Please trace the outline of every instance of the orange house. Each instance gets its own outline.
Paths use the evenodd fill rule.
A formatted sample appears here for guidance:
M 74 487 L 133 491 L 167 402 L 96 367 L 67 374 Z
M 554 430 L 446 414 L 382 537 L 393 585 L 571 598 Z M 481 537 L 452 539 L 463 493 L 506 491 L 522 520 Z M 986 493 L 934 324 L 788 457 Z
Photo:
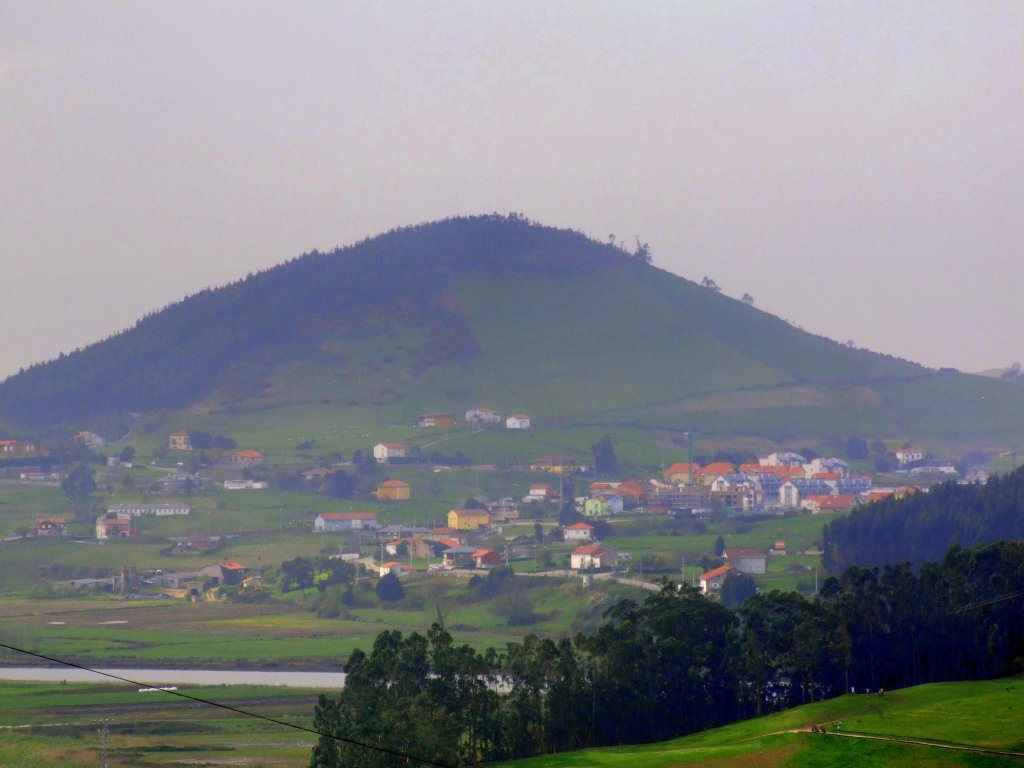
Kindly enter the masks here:
M 696 463 L 692 464 L 685 462 L 675 462 L 663 472 L 663 479 L 668 482 L 673 483 L 685 483 L 698 480 L 702 468 Z
M 449 414 L 429 414 L 417 418 L 416 427 L 427 428 L 431 427 L 436 428 L 453 428 L 456 424 L 456 420 L 454 416 Z
M 729 462 L 714 462 L 702 468 L 700 482 L 704 485 L 710 485 L 719 475 L 726 474 L 732 474 L 736 472 L 733 464 Z
M 400 480 L 388 480 L 378 485 L 377 492 L 377 496 L 379 500 L 385 500 L 396 501 L 409 500 L 411 496 L 410 484 Z

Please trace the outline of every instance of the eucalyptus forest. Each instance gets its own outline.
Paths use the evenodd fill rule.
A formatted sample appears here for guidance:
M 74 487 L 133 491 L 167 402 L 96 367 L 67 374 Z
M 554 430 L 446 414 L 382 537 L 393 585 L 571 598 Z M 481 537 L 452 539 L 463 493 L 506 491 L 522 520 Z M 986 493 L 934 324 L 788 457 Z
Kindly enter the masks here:
M 967 549 L 954 545 L 940 562 L 925 563 L 917 572 L 908 564 L 878 568 L 853 567 L 826 581 L 819 596 L 811 601 L 795 593 L 772 592 L 751 596 L 734 613 L 687 586 L 668 583 L 641 603 L 626 599 L 611 607 L 597 632 L 558 641 L 529 636 L 504 648 L 481 651 L 454 644 L 448 632 L 436 623 L 426 635 L 384 631 L 368 653 L 358 650 L 347 660 L 347 685 L 337 697 L 321 697 L 316 709 L 316 729 L 340 738 L 322 737 L 312 752 L 310 768 L 398 766 L 408 764 L 406 755 L 454 766 L 597 746 L 633 744 L 662 740 L 848 692 L 882 696 L 885 689 L 930 682 L 1000 677 L 1024 670 L 1024 594 L 1021 590 L 1024 542 L 1001 542 Z

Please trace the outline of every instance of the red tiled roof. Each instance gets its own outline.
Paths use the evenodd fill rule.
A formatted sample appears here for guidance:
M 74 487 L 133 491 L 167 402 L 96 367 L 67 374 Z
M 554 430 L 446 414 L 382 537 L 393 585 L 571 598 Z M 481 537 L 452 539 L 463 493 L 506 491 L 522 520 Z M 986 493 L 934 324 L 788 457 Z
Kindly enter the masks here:
M 594 526 L 584 522 L 579 522 L 566 526 L 566 530 L 582 530 L 586 529 L 593 530 Z
M 599 556 L 605 554 L 609 554 L 608 550 L 602 544 L 592 544 L 590 545 L 581 546 L 573 550 L 571 554 L 576 555 L 584 555 Z
M 700 465 L 695 463 L 691 464 L 684 462 L 675 462 L 664 471 L 664 474 L 673 474 L 679 472 L 689 472 L 692 465 L 692 470 L 697 474 L 700 470 Z
M 731 564 L 726 564 L 701 575 L 700 580 L 705 581 L 712 579 L 725 573 L 734 568 Z
M 849 494 L 833 496 L 825 497 L 820 503 L 820 509 L 845 509 L 853 506 L 855 499 L 853 495 Z
M 767 557 L 766 553 L 762 550 L 750 548 L 734 548 L 730 547 L 725 549 L 725 555 L 727 559 L 750 557 Z
M 226 561 L 219 564 L 222 568 L 230 570 L 245 570 L 246 566 L 243 565 L 235 561 Z
M 820 505 L 833 497 L 829 494 L 824 494 L 822 495 L 814 495 L 806 497 L 805 501 L 813 502 Z
M 730 474 L 735 472 L 735 468 L 733 464 L 729 462 L 714 462 L 704 467 L 701 471 L 701 475 L 707 475 Z

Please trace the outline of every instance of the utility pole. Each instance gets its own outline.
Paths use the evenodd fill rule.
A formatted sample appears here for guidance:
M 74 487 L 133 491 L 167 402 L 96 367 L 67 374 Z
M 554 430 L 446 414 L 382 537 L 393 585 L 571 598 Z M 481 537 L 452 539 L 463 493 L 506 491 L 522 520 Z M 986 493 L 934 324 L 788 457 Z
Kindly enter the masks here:
M 101 739 L 102 768 L 109 768 L 107 745 L 107 741 L 109 734 L 109 725 L 104 720 L 99 731 Z

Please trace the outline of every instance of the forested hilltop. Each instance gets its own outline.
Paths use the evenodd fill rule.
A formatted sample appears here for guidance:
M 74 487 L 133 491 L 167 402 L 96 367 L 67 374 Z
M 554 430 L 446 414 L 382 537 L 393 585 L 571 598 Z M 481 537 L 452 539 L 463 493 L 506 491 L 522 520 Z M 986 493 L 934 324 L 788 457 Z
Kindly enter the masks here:
M 531 636 L 504 649 L 481 652 L 455 644 L 443 627 L 435 625 L 428 635 L 381 632 L 369 654 L 357 650 L 348 660 L 346 686 L 336 698 L 321 697 L 316 712 L 316 729 L 348 739 L 452 766 L 590 747 L 659 741 L 799 704 L 837 696 L 851 690 L 864 693 L 930 682 L 1006 676 L 1024 670 L 1024 544 L 1013 542 L 968 549 L 953 547 L 941 563 L 928 563 L 916 575 L 909 565 L 872 569 L 853 568 L 825 582 L 819 599 L 808 600 L 795 593 L 772 592 L 747 598 L 735 614 L 689 587 L 669 585 L 640 604 L 624 599 L 606 613 L 606 622 L 594 633 L 556 642 Z M 399 766 L 408 759 L 321 737 L 311 756 L 310 768 Z
M 438 300 L 453 274 L 482 269 L 498 272 L 569 275 L 624 266 L 629 258 L 621 249 L 591 241 L 579 233 L 533 225 L 520 217 L 490 216 L 458 219 L 404 228 L 328 253 L 312 252 L 218 289 L 208 289 L 143 318 L 133 328 L 51 362 L 30 367 L 0 384 L 0 414 L 19 423 L 38 424 L 77 419 L 109 411 L 147 411 L 181 407 L 208 393 L 228 368 L 259 354 L 301 354 L 332 333 L 353 337 L 377 334 L 388 310 L 399 311 L 406 321 L 427 327 L 430 336 L 421 364 L 478 353 L 460 317 Z
M 962 485 L 953 480 L 934 486 L 926 493 L 917 493 L 898 499 L 891 497 L 871 503 L 833 522 L 825 528 L 825 565 L 834 572 L 853 565 L 868 566 L 906 562 L 916 565 L 939 558 L 950 544 L 958 543 L 968 547 L 981 543 L 1024 538 L 1024 466 L 1009 474 L 990 478 L 987 483 Z
M 1024 389 L 1006 381 L 934 370 L 808 333 L 757 308 L 749 293 L 742 300 L 726 297 L 711 277 L 695 283 L 652 266 L 650 249 L 644 243 L 597 242 L 576 231 L 544 227 L 517 215 L 494 215 L 452 219 L 400 229 L 327 253 L 312 252 L 229 285 L 203 291 L 140 320 L 133 328 L 50 362 L 34 366 L 0 383 L 0 427 L 13 434 L 65 424 L 80 429 L 104 420 L 124 426 L 123 414 L 191 410 L 200 417 L 259 412 L 272 421 L 276 408 L 289 411 L 282 419 L 322 424 L 325 413 L 383 426 L 412 422 L 419 413 L 455 412 L 483 403 L 503 413 L 528 413 L 537 423 L 596 424 L 639 429 L 696 429 L 705 434 L 756 436 L 778 441 L 851 436 L 1012 443 L 1024 433 Z

